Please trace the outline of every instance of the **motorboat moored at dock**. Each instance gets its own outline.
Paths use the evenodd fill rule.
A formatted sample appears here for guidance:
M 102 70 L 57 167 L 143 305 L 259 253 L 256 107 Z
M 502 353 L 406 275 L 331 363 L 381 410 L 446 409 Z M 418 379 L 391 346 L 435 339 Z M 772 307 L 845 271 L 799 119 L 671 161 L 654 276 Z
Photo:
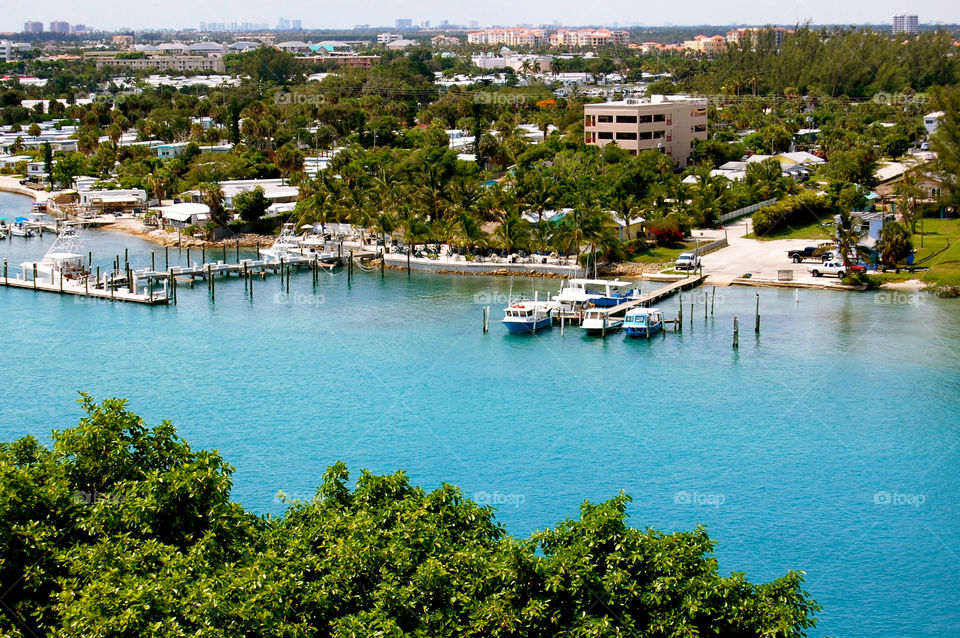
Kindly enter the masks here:
M 627 311 L 624 317 L 623 324 L 623 328 L 627 337 L 644 337 L 648 338 L 654 334 L 663 330 L 664 323 L 662 311 L 657 308 L 634 308 Z

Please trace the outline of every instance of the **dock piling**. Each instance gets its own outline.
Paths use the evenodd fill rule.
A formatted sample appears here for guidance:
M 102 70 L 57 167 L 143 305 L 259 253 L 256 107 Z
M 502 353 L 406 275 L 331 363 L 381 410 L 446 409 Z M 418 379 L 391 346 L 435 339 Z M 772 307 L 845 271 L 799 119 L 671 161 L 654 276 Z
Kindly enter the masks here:
M 713 286 L 711 297 L 710 311 L 711 317 L 714 313 L 714 309 L 716 292 L 716 286 Z
M 738 317 L 734 316 L 733 321 L 733 348 L 738 350 L 739 344 L 739 326 Z
M 165 270 L 169 270 L 169 247 L 165 245 Z
M 490 307 L 485 305 L 482 309 L 482 332 L 487 333 L 489 329 L 489 317 Z
M 151 251 L 151 271 L 155 271 L 155 251 Z
M 759 293 L 755 293 L 756 295 L 756 304 L 755 327 L 755 331 L 758 335 L 760 331 L 760 325 L 759 302 Z

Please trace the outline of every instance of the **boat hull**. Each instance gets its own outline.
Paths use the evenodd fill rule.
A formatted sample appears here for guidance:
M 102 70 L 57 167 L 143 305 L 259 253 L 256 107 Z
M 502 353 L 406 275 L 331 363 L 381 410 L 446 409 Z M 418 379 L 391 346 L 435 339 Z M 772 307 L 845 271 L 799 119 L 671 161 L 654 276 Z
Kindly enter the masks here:
M 531 334 L 543 329 L 551 327 L 552 323 L 552 317 L 546 316 L 533 321 L 521 321 L 503 320 L 502 322 L 507 329 L 509 334 Z
M 586 332 L 586 335 L 595 336 L 617 332 L 622 329 L 623 325 L 622 320 L 609 320 L 605 327 L 600 323 L 594 324 L 592 321 L 590 324 L 584 323 L 582 326 Z
M 639 337 L 641 338 L 651 336 L 658 333 L 662 330 L 662 324 L 657 324 L 650 327 L 625 327 L 624 330 L 626 336 L 631 337 Z

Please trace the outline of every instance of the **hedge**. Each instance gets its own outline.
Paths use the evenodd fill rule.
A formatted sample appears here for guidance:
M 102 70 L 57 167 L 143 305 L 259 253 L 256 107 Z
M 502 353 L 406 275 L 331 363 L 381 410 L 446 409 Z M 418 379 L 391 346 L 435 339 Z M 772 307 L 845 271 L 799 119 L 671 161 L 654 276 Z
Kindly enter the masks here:
M 765 235 L 784 225 L 799 225 L 816 221 L 827 215 L 834 215 L 835 211 L 827 199 L 823 196 L 807 191 L 795 196 L 788 197 L 772 205 L 762 208 L 755 212 L 752 218 L 754 233 L 758 235 Z

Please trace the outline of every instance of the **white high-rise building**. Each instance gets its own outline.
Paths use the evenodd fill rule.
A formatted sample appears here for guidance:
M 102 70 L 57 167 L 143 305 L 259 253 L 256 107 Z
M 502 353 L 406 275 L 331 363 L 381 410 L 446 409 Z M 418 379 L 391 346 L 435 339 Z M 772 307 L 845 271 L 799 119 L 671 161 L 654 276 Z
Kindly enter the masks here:
M 900 14 L 898 15 L 894 15 L 892 19 L 892 34 L 918 34 L 918 15 Z

